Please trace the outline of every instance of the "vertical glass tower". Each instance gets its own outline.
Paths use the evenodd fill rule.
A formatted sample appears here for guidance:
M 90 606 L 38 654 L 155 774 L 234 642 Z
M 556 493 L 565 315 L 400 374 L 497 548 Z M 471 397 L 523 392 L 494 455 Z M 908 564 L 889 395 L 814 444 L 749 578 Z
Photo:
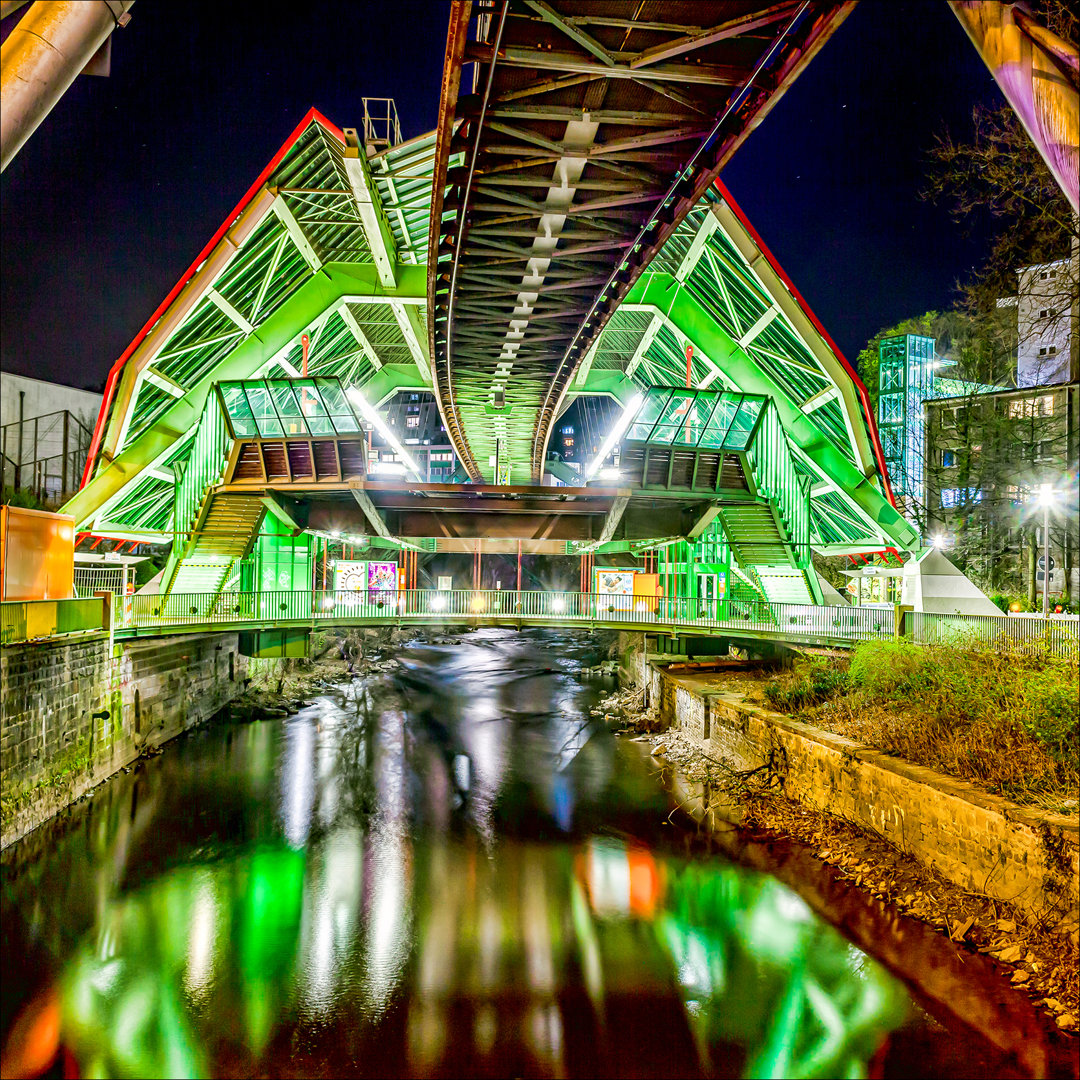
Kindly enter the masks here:
M 907 502 L 921 500 L 924 474 L 924 449 L 923 401 L 934 395 L 935 338 L 908 334 L 882 339 L 879 348 L 879 390 L 878 423 L 885 461 L 895 495 Z

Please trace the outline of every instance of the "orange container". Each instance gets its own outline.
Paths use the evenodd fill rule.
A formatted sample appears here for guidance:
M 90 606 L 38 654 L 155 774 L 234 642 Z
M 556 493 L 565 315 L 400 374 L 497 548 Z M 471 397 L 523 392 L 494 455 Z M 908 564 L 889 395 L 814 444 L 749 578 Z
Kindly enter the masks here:
M 659 583 L 659 574 L 648 574 L 635 572 L 633 584 L 634 609 L 639 611 L 639 605 L 644 603 L 647 610 L 655 613 L 657 609 L 657 598 L 662 595 L 662 589 Z
M 71 598 L 75 595 L 73 583 L 74 521 L 73 516 L 4 505 L 0 509 L 0 599 L 7 601 L 27 601 Z

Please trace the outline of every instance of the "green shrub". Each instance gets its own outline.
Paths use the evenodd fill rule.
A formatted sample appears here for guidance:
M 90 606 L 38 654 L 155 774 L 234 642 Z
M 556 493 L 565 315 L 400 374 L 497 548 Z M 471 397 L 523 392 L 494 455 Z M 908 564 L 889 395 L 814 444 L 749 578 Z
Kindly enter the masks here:
M 941 644 L 925 646 L 893 642 L 866 642 L 855 647 L 848 673 L 856 692 L 848 701 L 852 716 L 847 734 L 863 738 L 880 748 L 957 775 L 987 783 L 1017 797 L 1063 788 L 1074 789 L 1080 772 L 1080 697 L 1075 664 L 1043 661 L 1018 652 L 996 651 L 978 645 Z M 859 716 L 875 709 L 891 717 L 862 720 Z
M 841 662 L 814 658 L 798 662 L 791 673 L 767 682 L 763 690 L 766 701 L 780 711 L 795 712 L 818 705 L 850 689 L 850 681 L 847 672 Z
M 915 664 L 906 647 L 896 642 L 882 641 L 859 643 L 854 649 L 849 668 L 849 673 L 852 685 L 876 697 L 887 698 L 894 696 L 907 680 Z

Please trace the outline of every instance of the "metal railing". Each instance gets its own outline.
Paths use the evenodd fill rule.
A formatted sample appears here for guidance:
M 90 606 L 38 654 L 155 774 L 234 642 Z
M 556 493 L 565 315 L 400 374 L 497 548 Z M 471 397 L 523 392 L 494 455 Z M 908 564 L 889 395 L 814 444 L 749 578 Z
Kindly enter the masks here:
M 746 449 L 746 454 L 760 496 L 776 502 L 778 510 L 789 531 L 789 538 L 801 565 L 809 556 L 809 486 L 797 471 L 775 403 L 769 398 L 761 411 Z
M 595 593 L 489 590 L 316 591 L 234 592 L 159 595 L 140 594 L 127 598 L 117 614 L 117 628 L 133 630 L 201 626 L 308 624 L 355 621 L 369 623 L 404 621 L 419 623 L 521 622 L 536 625 L 598 625 L 633 628 L 667 628 L 746 631 L 793 639 L 846 642 L 894 636 L 894 613 L 892 609 L 838 608 L 754 601 L 729 603 L 680 598 L 647 598 Z
M 216 385 L 209 393 L 188 459 L 181 467 L 181 475 L 174 488 L 174 551 L 185 546 L 197 521 L 202 504 L 209 488 L 222 480 L 228 461 L 228 452 L 233 440 L 231 428 Z
M 7 645 L 73 633 L 102 630 L 107 627 L 107 600 L 101 597 L 32 601 L 7 601 L 0 603 L 0 644 Z
M 1077 623 L 1038 616 L 978 615 L 963 616 L 923 612 L 909 612 L 906 617 L 911 626 L 911 640 L 923 644 L 938 643 L 1012 649 L 1035 655 L 1045 654 L 1075 661 L 1080 653 L 1080 640 Z
M 843 645 L 859 641 L 893 639 L 899 633 L 914 643 L 1007 648 L 1076 660 L 1080 652 L 1076 623 L 1038 617 L 969 616 L 906 612 L 898 629 L 893 608 L 811 606 L 752 600 L 707 601 L 698 599 L 633 597 L 621 594 L 496 590 L 429 590 L 347 591 L 300 590 L 296 591 L 142 594 L 122 597 L 3 603 L 0 607 L 0 641 L 6 644 L 108 627 L 107 601 L 113 600 L 113 628 L 122 634 L 177 629 L 269 628 L 284 625 L 311 626 L 349 624 L 508 624 L 594 626 L 666 632 L 673 630 L 741 633 L 791 641 Z
M 74 589 L 78 598 L 89 598 L 99 591 L 105 591 L 120 595 L 124 594 L 127 576 L 123 567 L 81 566 L 77 565 L 74 570 Z

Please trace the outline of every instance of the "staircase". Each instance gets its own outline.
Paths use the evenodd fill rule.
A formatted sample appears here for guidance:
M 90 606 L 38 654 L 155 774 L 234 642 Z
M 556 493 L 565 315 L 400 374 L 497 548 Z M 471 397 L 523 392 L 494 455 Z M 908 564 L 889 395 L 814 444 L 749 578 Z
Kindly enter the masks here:
M 772 603 L 811 605 L 821 603 L 820 598 L 815 596 L 812 587 L 812 582 L 806 570 L 786 567 L 775 567 L 757 566 L 757 574 L 765 594 Z
M 746 448 L 745 465 L 758 497 L 768 502 L 723 507 L 719 514 L 730 547 L 739 565 L 751 573 L 770 603 L 801 604 L 820 604 L 821 596 L 812 569 L 809 541 L 809 493 L 805 480 L 797 473 L 775 405 L 770 401 L 762 411 Z
M 257 495 L 216 494 L 211 489 L 206 496 L 201 520 L 196 523 L 194 535 L 181 558 L 176 562 L 172 576 L 163 592 L 167 595 L 175 593 L 198 593 L 217 594 L 229 576 L 238 560 L 248 553 L 255 539 L 264 511 L 264 505 Z
M 174 544 L 162 578 L 162 595 L 197 593 L 217 595 L 237 561 L 251 549 L 265 508 L 258 494 L 217 494 L 216 489 L 223 479 L 234 437 L 218 393 L 210 392 L 187 461 L 177 469 L 173 513 Z
M 762 565 L 788 564 L 793 554 L 790 543 L 777 521 L 773 505 L 757 505 L 731 506 L 720 509 L 719 515 L 730 547 L 740 565 L 746 567 Z

